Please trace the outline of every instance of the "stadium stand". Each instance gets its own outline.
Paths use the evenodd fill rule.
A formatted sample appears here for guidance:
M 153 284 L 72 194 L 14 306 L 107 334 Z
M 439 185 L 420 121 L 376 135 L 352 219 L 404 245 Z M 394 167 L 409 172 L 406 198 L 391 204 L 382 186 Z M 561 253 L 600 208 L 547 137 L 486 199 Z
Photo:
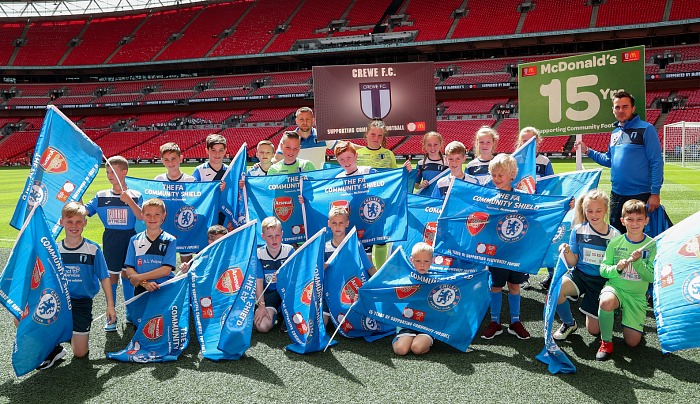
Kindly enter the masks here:
M 38 20 L 29 23 L 29 27 L 24 37 L 25 43 L 19 49 L 13 63 L 14 66 L 50 66 L 57 65 L 63 56 L 71 39 L 76 38 L 86 24 L 86 20 L 80 19 L 75 19 L 66 21 L 44 21 Z
M 243 96 L 248 95 L 252 90 L 248 88 L 228 88 L 226 89 L 213 89 L 205 90 L 197 94 L 194 98 L 200 99 L 211 98 L 221 98 L 230 97 Z
M 235 110 L 211 111 L 202 111 L 194 113 L 185 118 L 185 120 L 194 124 L 198 123 L 198 120 L 209 121 L 215 124 L 221 124 L 226 120 L 232 117 L 242 117 L 250 110 L 246 109 L 233 109 Z
M 349 0 L 332 1 L 318 0 L 307 0 L 289 23 L 285 31 L 276 35 L 273 41 L 266 50 L 266 53 L 289 51 L 297 40 L 302 38 L 306 39 L 326 37 L 329 33 L 328 31 L 316 32 L 323 28 L 328 27 L 331 21 L 340 19 L 343 14 L 347 9 L 351 1 Z M 308 22 L 310 14 L 314 16 L 313 23 Z M 382 7 L 376 7 L 377 10 Z
M 680 97 L 685 98 L 685 107 L 691 107 L 700 106 L 700 90 L 684 90 L 678 91 L 677 95 Z
M 71 49 L 70 52 L 61 65 L 67 66 L 90 65 L 102 64 L 117 48 L 122 39 L 129 36 L 145 19 L 148 15 L 141 13 L 114 17 L 104 17 L 91 20 L 87 28 L 83 33 L 78 45 Z
M 174 34 L 179 33 L 186 24 L 201 10 L 201 6 L 199 7 L 185 8 L 177 10 L 172 10 L 155 12 L 149 16 L 143 24 L 139 26 L 133 34 L 131 41 L 121 46 L 118 51 L 106 62 L 111 64 L 137 62 L 140 61 L 150 61 L 166 45 L 169 38 Z
M 510 81 L 511 75 L 506 73 L 500 74 L 476 74 L 461 76 L 451 76 L 444 80 L 443 85 L 464 84 L 493 83 L 497 83 L 506 82 Z
M 251 111 L 246 121 L 250 123 L 255 122 L 282 122 L 286 118 L 290 117 L 297 110 L 296 106 L 291 108 L 265 108 L 255 109 Z
M 527 13 L 521 33 L 527 33 L 547 31 L 556 31 L 589 28 L 593 6 L 581 6 L 581 0 L 537 0 L 534 4 L 535 8 Z M 566 18 L 561 18 L 560 14 L 561 10 L 566 10 Z
M 688 108 L 686 109 L 679 109 L 671 110 L 668 115 L 665 124 L 675 123 L 683 121 L 690 122 L 700 122 L 700 108 Z
M 460 18 L 454 31 L 451 37 L 456 38 L 478 37 L 500 35 L 506 35 L 515 33 L 521 14 L 517 12 L 517 8 L 520 4 L 522 0 L 503 0 L 498 2 L 482 1 L 484 2 L 467 2 L 467 13 L 465 17 Z M 498 15 L 498 19 L 492 17 Z
M 262 0 L 254 2 L 248 10 L 248 14 L 255 17 L 241 19 L 236 26 L 235 31 L 232 35 L 223 39 L 214 49 L 209 56 L 218 56 L 252 54 L 261 53 L 265 45 L 270 41 L 277 26 L 284 24 L 289 17 L 293 15 L 294 10 L 299 6 L 301 0 L 289 0 L 285 1 L 271 0 Z
M 14 22 L 0 23 L 0 29 L 2 33 L 0 36 L 0 65 L 8 65 L 8 63 L 15 50 L 15 40 L 19 39 L 25 27 L 25 23 Z
M 700 17 L 700 9 L 696 0 L 673 0 L 669 20 L 680 20 Z
M 600 5 L 598 11 L 598 16 L 596 24 L 597 27 L 607 27 L 620 26 L 622 21 L 625 24 L 636 24 L 649 23 L 663 20 L 663 14 L 667 0 L 647 0 L 644 4 L 644 11 L 640 12 L 637 1 L 632 0 L 619 0 L 615 1 L 608 1 Z
M 446 101 L 442 104 L 445 109 L 444 115 L 456 115 L 479 114 L 490 114 L 495 105 L 508 102 L 508 98 L 494 98 L 492 99 L 481 99 L 459 100 L 454 100 Z
M 202 144 L 206 138 L 207 135 L 218 132 L 220 130 L 202 129 L 187 129 L 183 130 L 169 130 L 160 134 L 150 142 L 146 142 L 139 146 L 139 154 L 142 159 L 155 159 L 160 158 L 160 146 L 168 142 L 176 142 L 180 148 L 182 155 L 188 158 L 194 158 L 198 157 L 202 158 L 206 158 L 206 147 Z
M 179 118 L 183 118 L 188 114 L 183 112 L 175 112 L 173 113 L 152 113 L 142 114 L 137 116 L 135 121 L 130 126 L 140 127 L 157 126 L 163 126 L 174 119 Z
M 131 159 L 141 158 L 142 147 L 145 151 L 145 146 L 141 145 L 163 132 L 158 130 L 152 130 L 150 131 L 126 132 L 112 132 L 103 136 L 96 142 L 105 156 L 121 155 L 126 158 Z
M 304 84 L 302 85 L 274 86 L 264 86 L 254 91 L 251 95 L 265 95 L 288 94 L 306 93 L 311 90 L 311 86 L 308 84 Z
M 249 156 L 255 156 L 255 147 L 259 141 L 269 139 L 278 133 L 280 139 L 283 126 L 265 126 L 263 127 L 252 127 L 230 128 L 225 129 L 218 134 L 224 136 L 231 145 L 236 145 L 235 148 L 237 149 L 242 142 L 246 142 L 248 146 L 247 151 Z M 228 150 L 232 155 L 236 150 Z M 273 144 L 277 144 L 279 140 L 278 138 L 277 142 L 273 141 Z
M 654 102 L 655 101 L 659 98 L 665 98 L 669 96 L 670 92 L 666 90 L 660 90 L 658 91 L 647 91 L 646 94 L 646 107 L 648 108 L 652 106 Z
M 98 129 L 109 128 L 113 125 L 121 121 L 127 122 L 131 120 L 135 114 L 120 114 L 118 115 L 103 115 L 89 116 L 85 117 L 80 121 L 78 122 L 78 126 L 84 129 Z
M 233 26 L 241 17 L 250 6 L 250 2 L 235 2 L 231 3 L 218 3 L 210 4 L 199 14 L 195 18 L 186 28 L 178 39 L 170 43 L 161 54 L 156 57 L 156 60 L 173 60 L 204 57 L 220 39 L 224 37 L 224 32 Z
M 445 39 L 454 21 L 452 12 L 462 4 L 462 0 L 445 0 L 441 1 L 441 7 L 435 7 L 434 3 L 427 1 L 418 1 L 414 0 L 409 2 L 405 12 L 409 17 L 409 21 L 413 20 L 413 26 L 404 26 L 393 29 L 394 31 L 417 30 L 418 34 L 414 41 L 425 41 Z

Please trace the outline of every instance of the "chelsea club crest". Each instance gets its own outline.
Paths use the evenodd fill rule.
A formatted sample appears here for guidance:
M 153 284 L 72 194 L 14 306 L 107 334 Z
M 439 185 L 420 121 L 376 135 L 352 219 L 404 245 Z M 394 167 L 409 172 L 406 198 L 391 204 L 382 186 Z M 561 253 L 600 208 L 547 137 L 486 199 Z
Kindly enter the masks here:
M 447 311 L 452 309 L 459 303 L 461 296 L 460 289 L 454 285 L 444 284 L 434 288 L 429 292 L 427 300 L 432 309 L 439 311 Z
M 529 225 L 527 220 L 523 215 L 517 214 L 507 214 L 498 222 L 497 229 L 497 235 L 502 241 L 509 242 L 516 242 L 523 238 L 527 231 Z
M 181 207 L 178 211 L 175 216 L 175 223 L 177 228 L 182 231 L 188 231 L 192 229 L 197 223 L 197 213 L 195 209 L 191 206 L 186 205 Z
M 374 196 L 370 196 L 365 198 L 361 204 L 359 209 L 359 213 L 362 220 L 368 223 L 373 223 L 381 217 L 385 207 L 385 202 L 381 198 Z

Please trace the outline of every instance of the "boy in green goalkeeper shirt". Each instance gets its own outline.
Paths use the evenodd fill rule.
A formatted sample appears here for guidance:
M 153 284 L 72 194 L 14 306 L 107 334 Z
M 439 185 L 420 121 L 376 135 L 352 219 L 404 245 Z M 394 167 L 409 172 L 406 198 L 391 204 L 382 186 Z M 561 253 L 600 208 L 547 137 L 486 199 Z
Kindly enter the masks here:
M 609 279 L 601 292 L 598 315 L 601 333 L 601 343 L 595 359 L 601 361 L 609 359 L 613 351 L 612 334 L 614 318 L 614 310 L 621 309 L 624 341 L 628 346 L 635 347 L 641 342 L 647 307 L 646 292 L 654 277 L 653 264 L 656 252 L 656 245 L 652 238 L 644 234 L 644 229 L 649 219 L 643 202 L 634 199 L 626 202 L 622 209 L 622 223 L 628 232 L 611 240 L 606 249 L 604 259 L 600 266 L 601 277 Z
M 298 133 L 292 131 L 288 131 L 283 134 L 281 141 L 281 146 L 283 159 L 272 165 L 268 170 L 267 175 L 289 174 L 303 172 L 312 171 L 316 169 L 311 162 L 297 157 L 301 148 L 301 141 Z

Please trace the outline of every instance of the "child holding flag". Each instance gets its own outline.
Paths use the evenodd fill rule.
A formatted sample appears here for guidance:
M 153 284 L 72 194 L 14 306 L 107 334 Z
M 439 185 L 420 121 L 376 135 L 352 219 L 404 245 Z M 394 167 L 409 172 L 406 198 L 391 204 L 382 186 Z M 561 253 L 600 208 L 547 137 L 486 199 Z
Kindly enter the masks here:
M 227 141 L 224 136 L 216 134 L 211 134 L 206 137 L 205 143 L 208 158 L 207 162 L 201 164 L 196 167 L 193 172 L 193 176 L 196 182 L 202 182 L 221 181 L 220 189 L 223 193 L 226 185 L 223 179 L 228 167 L 223 161 L 227 150 Z M 226 221 L 226 216 L 223 212 L 219 212 L 217 224 L 224 225 Z M 233 223 L 228 224 L 233 228 Z
M 635 347 L 641 342 L 647 307 L 646 293 L 650 284 L 654 279 L 654 260 L 656 253 L 656 245 L 652 238 L 644 234 L 644 228 L 649 220 L 644 202 L 634 199 L 623 203 L 621 221 L 628 232 L 613 239 L 607 246 L 604 259 L 600 267 L 600 274 L 608 280 L 601 292 L 598 314 L 601 334 L 601 343 L 596 356 L 596 360 L 603 361 L 609 359 L 613 352 L 612 334 L 615 309 L 621 309 L 624 341 L 628 346 Z
M 60 254 L 66 269 L 66 278 L 72 306 L 73 330 L 71 345 L 74 356 L 80 358 L 87 356 L 89 352 L 89 333 L 91 328 L 93 300 L 101 285 L 107 301 L 106 318 L 108 323 L 116 323 L 116 314 L 109 275 L 105 258 L 99 245 L 83 237 L 82 233 L 87 224 L 87 208 L 78 202 L 69 202 L 62 208 L 62 215 L 60 223 L 65 228 L 65 238 L 58 245 Z M 47 369 L 54 365 L 56 361 L 64 357 L 68 352 L 59 344 L 38 369 Z
M 527 274 L 507 269 L 490 266 L 489 269 L 492 279 L 490 313 L 491 311 L 491 322 L 483 333 L 482 338 L 491 339 L 498 335 L 502 334 L 502 326 L 500 320 L 500 313 L 502 305 L 502 289 L 508 282 L 508 300 L 511 318 L 508 332 L 520 339 L 529 339 L 530 335 L 523 325 L 520 320 L 520 286 L 527 278 Z M 511 184 L 517 175 L 518 169 L 516 160 L 508 154 L 500 154 L 492 159 L 489 165 L 489 170 L 493 184 L 500 190 L 511 192 L 521 192 L 513 189 Z
M 293 131 L 285 131 L 281 140 L 281 146 L 283 158 L 282 160 L 272 164 L 268 171 L 268 175 L 289 174 L 311 171 L 316 169 L 312 162 L 308 160 L 298 158 L 299 151 L 301 150 L 301 140 L 299 134 Z
M 441 151 L 443 147 L 443 139 L 441 133 L 432 131 L 425 134 L 422 141 L 423 150 L 425 153 L 425 157 L 417 162 L 417 174 L 414 187 L 417 190 L 421 190 L 429 186 L 429 182 L 443 171 L 448 169 L 448 163 Z
M 120 274 L 123 279 L 122 288 L 125 301 L 133 297 L 133 288 L 126 286 L 124 267 L 125 258 L 131 237 L 136 234 L 135 229 L 136 221 L 143 220 L 141 209 L 142 197 L 140 193 L 126 188 L 126 177 L 128 173 L 128 162 L 123 156 L 114 156 L 107 159 L 106 174 L 112 188 L 98 192 L 86 205 L 88 216 L 98 215 L 105 228 L 102 238 L 105 258 L 110 276 L 113 303 L 116 307 L 116 292 L 119 282 Z M 108 332 L 115 332 L 117 325 L 116 321 L 105 323 L 104 330 Z M 132 322 L 131 313 L 127 308 L 126 319 L 127 323 Z
M 396 336 L 392 342 L 392 346 L 394 353 L 401 356 L 405 356 L 410 352 L 419 355 L 427 353 L 433 344 L 433 337 L 428 334 L 423 333 L 410 329 L 398 327 Z M 412 248 L 410 260 L 416 272 L 420 274 L 426 274 L 431 266 L 433 259 L 433 248 L 428 244 L 424 242 L 418 242 Z
M 259 261 L 256 285 L 256 296 L 257 306 L 254 316 L 254 326 L 258 332 L 268 332 L 272 329 L 276 322 L 282 299 L 277 289 L 277 273 L 284 262 L 294 253 L 293 245 L 282 243 L 283 228 L 281 223 L 274 215 L 264 219 L 261 224 L 262 230 L 262 236 L 266 244 L 257 249 L 257 256 Z
M 437 183 L 433 191 L 432 197 L 444 199 L 450 186 L 455 179 L 467 180 L 468 182 L 472 182 L 466 175 L 462 168 L 463 164 L 466 159 L 466 149 L 463 143 L 456 141 L 452 141 L 446 146 L 445 151 L 448 168 L 451 172 L 448 176 L 440 178 Z
M 359 147 L 357 150 L 357 164 L 365 166 L 369 166 L 376 169 L 381 168 L 397 168 L 396 159 L 392 151 L 386 148 L 388 131 L 384 122 L 380 120 L 373 120 L 367 126 L 365 136 L 367 143 L 367 147 Z M 379 268 L 383 265 L 387 258 L 388 248 L 386 244 L 377 244 L 373 246 L 372 254 L 375 266 Z M 404 167 L 409 171 L 412 169 L 410 160 L 406 160 Z
M 152 292 L 160 288 L 159 284 L 164 282 L 173 277 L 173 271 L 176 267 L 176 238 L 163 230 L 161 227 L 166 217 L 166 208 L 164 202 L 156 197 L 143 202 L 143 214 L 146 230 L 132 237 L 129 244 L 125 264 L 127 277 L 134 288 L 134 295 L 138 295 L 146 291 Z
M 538 151 L 536 159 L 536 175 L 538 179 L 545 176 L 553 175 L 554 173 L 551 163 L 547 156 L 540 154 Z M 536 146 L 539 146 L 542 140 L 540 133 L 535 127 L 525 127 L 520 131 L 517 144 L 516 145 L 516 149 L 534 137 L 536 137 Z M 549 289 L 554 269 L 550 267 L 551 268 L 547 268 L 548 274 L 546 278 L 540 282 L 540 284 L 544 290 Z M 521 286 L 525 289 L 529 289 L 530 285 L 527 281 Z
M 475 177 L 482 184 L 487 183 L 490 177 L 488 166 L 490 162 L 494 157 L 498 142 L 499 136 L 495 130 L 488 126 L 482 126 L 476 133 L 474 145 L 475 154 L 475 158 L 466 165 L 465 173 Z
M 268 172 L 273 163 L 272 162 L 272 158 L 274 157 L 275 153 L 274 145 L 268 140 L 262 140 L 257 144 L 256 151 L 256 156 L 259 161 L 245 174 L 248 176 L 265 176 Z
M 586 315 L 586 327 L 591 335 L 597 335 L 600 331 L 598 320 L 598 299 L 607 279 L 600 276 L 600 266 L 607 246 L 611 240 L 620 235 L 619 231 L 605 222 L 608 211 L 609 197 L 598 189 L 589 192 L 578 200 L 576 210 L 575 224 L 571 232 L 569 244 L 564 243 L 559 247 L 566 260 L 567 266 L 574 267 L 573 271 L 564 275 L 558 300 L 556 311 L 562 321 L 562 325 L 553 335 L 554 340 L 564 340 L 579 327 L 573 319 L 568 299 L 569 295 L 581 300 L 580 311 Z

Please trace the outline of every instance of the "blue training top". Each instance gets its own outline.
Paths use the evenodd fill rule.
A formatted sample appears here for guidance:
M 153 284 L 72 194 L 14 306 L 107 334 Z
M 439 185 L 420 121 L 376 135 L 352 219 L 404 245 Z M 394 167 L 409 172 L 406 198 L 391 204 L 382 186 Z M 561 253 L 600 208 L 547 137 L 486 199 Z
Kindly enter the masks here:
M 65 246 L 63 239 L 58 246 L 66 270 L 65 273 L 70 297 L 74 299 L 88 298 L 92 299 L 98 292 L 101 286 L 100 281 L 109 278 L 107 267 L 103 253 L 99 245 L 87 239 L 83 239 L 83 242 L 77 247 L 72 249 Z
M 655 127 L 647 122 L 641 120 L 637 114 L 623 124 L 617 122 L 616 127 L 612 132 L 608 151 L 604 153 L 598 152 L 589 148 L 588 156 L 600 165 L 611 168 L 612 192 L 621 195 L 636 195 L 646 193 L 659 195 L 663 180 L 663 159 L 660 142 Z
M 619 231 L 613 227 L 609 225 L 607 234 L 602 234 L 593 229 L 587 221 L 574 227 L 571 232 L 569 244 L 572 252 L 578 255 L 578 261 L 575 268 L 590 276 L 601 277 L 599 267 L 605 256 L 605 251 L 608 244 L 612 239 L 620 235 Z
M 97 213 L 105 228 L 111 230 L 133 230 L 136 222 L 136 216 L 130 207 L 120 199 L 120 195 L 116 194 L 110 189 L 97 192 L 94 198 L 85 205 L 88 211 L 88 215 L 92 216 Z M 126 192 L 134 201 L 140 207 L 143 202 L 142 195 L 137 191 L 129 189 Z
M 149 272 L 163 266 L 168 266 L 174 270 L 176 266 L 176 251 L 177 241 L 175 237 L 164 231 L 154 240 L 150 240 L 146 234 L 146 230 L 133 236 L 130 240 L 125 261 L 125 267 L 134 269 L 137 273 L 141 274 Z M 166 281 L 174 276 L 171 270 L 169 275 L 153 280 L 157 283 L 161 283 Z

